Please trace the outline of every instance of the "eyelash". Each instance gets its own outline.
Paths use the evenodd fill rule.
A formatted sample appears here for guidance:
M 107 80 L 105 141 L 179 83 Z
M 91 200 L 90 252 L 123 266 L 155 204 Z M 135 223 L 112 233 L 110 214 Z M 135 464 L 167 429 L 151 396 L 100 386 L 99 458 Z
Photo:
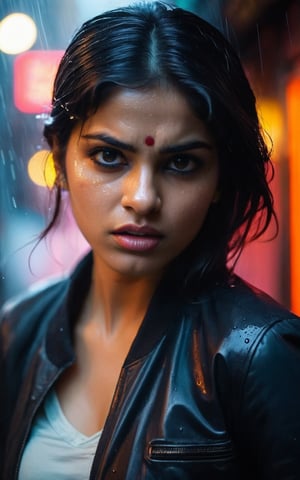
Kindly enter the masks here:
M 108 147 L 97 147 L 88 153 L 88 155 L 96 165 L 107 169 L 114 169 L 119 168 L 127 163 L 122 153 L 116 149 L 115 149 Z M 102 159 L 102 161 L 97 160 L 98 155 L 104 153 L 113 154 L 116 158 L 120 158 L 124 160 L 117 163 L 105 163 Z
M 186 176 L 191 174 L 195 172 L 202 167 L 204 163 L 202 159 L 197 156 L 189 154 L 178 154 L 177 156 L 173 157 L 172 157 L 167 161 L 167 165 L 180 161 L 186 162 L 188 165 L 191 163 L 194 165 L 187 170 L 184 170 L 168 167 L 165 170 L 170 171 L 176 175 Z
M 175 175 L 184 176 L 190 175 L 202 167 L 204 163 L 200 157 L 189 154 L 183 153 L 171 156 L 167 160 L 163 162 L 163 169 Z M 124 166 L 129 165 L 123 154 L 118 150 L 114 148 L 108 147 L 97 147 L 88 153 L 88 155 L 96 165 L 105 169 L 112 170 L 116 170 Z M 169 166 L 174 163 L 179 161 L 183 161 L 188 164 L 193 162 L 193 166 L 187 170 L 183 170 Z M 98 159 L 99 155 L 106 153 L 114 157 L 112 163 L 107 163 Z

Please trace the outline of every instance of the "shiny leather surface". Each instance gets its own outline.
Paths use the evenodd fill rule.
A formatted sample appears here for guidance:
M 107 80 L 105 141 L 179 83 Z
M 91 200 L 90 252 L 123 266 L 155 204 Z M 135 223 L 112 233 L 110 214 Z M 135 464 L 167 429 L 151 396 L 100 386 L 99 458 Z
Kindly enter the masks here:
M 175 295 L 171 282 L 164 281 L 155 294 L 141 328 L 125 361 L 104 430 L 98 446 L 90 478 L 105 480 L 183 480 L 187 479 L 224 480 L 295 480 L 300 478 L 300 320 L 279 306 L 265 295 L 251 288 L 239 279 L 235 279 L 200 291 L 196 300 L 188 301 L 180 294 Z M 71 338 L 72 325 L 88 284 L 91 265 L 88 257 L 71 278 L 50 286 L 41 292 L 33 293 L 13 306 L 6 308 L 1 325 L 1 480 L 16 480 L 22 448 L 27 437 L 33 417 L 47 392 L 63 370 L 74 361 Z

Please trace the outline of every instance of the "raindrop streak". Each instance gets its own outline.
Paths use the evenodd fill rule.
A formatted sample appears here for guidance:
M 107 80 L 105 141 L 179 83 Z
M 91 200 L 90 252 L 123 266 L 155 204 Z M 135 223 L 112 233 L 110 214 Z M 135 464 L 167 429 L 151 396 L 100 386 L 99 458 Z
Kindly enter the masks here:
M 292 37 L 290 27 L 288 15 L 288 14 L 286 11 L 285 17 L 287 29 L 289 42 L 290 47 L 292 47 L 293 43 L 292 41 Z
M 0 151 L 0 158 L 2 162 L 3 166 L 7 165 L 6 164 L 6 161 L 4 153 L 2 149 Z
M 16 178 L 15 167 L 13 163 L 11 163 L 10 166 L 11 176 L 13 181 L 16 181 Z
M 39 2 L 37 2 L 36 7 L 35 16 L 36 14 L 36 20 L 38 21 L 40 33 L 41 42 L 45 50 L 49 49 L 49 44 L 47 34 L 45 27 L 44 15 L 42 11 L 41 6 Z
M 262 75 L 264 75 L 263 60 L 262 55 L 261 42 L 260 37 L 259 26 L 260 25 L 256 24 L 257 38 L 258 48 L 260 63 L 261 71 Z

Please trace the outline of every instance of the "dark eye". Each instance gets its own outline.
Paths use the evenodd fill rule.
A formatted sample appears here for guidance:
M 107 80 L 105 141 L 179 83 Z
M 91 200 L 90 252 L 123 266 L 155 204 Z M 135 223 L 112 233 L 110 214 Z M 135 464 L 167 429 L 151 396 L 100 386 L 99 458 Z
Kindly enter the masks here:
M 168 163 L 167 164 L 167 170 L 180 174 L 187 174 L 193 172 L 199 168 L 201 163 L 200 160 L 190 155 L 181 155 L 174 158 L 169 159 Z
M 125 160 L 121 152 L 118 151 L 118 150 L 106 147 L 100 147 L 95 150 L 93 150 L 90 154 L 91 159 L 98 165 L 102 166 L 106 168 L 116 168 L 124 164 L 125 164 Z

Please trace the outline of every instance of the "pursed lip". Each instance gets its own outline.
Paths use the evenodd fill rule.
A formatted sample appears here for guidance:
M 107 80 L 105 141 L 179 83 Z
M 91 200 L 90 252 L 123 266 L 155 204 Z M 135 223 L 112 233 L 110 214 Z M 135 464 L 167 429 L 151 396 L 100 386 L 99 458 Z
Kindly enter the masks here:
M 129 224 L 127 225 L 123 225 L 116 229 L 111 232 L 116 242 L 122 249 L 133 252 L 140 253 L 145 253 L 154 249 L 159 245 L 161 241 L 164 236 L 156 229 L 147 225 L 140 226 L 133 224 Z

